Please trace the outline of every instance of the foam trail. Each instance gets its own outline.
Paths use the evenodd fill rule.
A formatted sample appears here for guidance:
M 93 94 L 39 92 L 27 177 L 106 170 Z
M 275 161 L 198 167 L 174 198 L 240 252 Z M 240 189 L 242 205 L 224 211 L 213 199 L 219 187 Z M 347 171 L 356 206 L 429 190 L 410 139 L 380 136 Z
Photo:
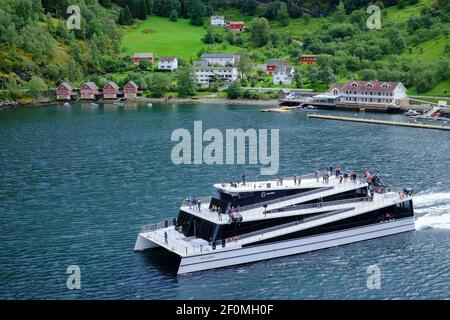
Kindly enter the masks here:
M 420 193 L 414 197 L 414 201 L 415 211 L 418 217 L 416 220 L 416 230 L 422 230 L 431 228 L 442 229 L 446 229 L 450 230 L 450 192 L 428 192 L 424 193 Z

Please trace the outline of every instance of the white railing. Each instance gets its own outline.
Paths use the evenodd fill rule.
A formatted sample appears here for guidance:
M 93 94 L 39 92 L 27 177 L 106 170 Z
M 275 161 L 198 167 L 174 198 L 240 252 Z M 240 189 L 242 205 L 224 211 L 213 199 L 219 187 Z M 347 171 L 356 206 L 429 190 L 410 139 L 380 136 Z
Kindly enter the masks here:
M 286 216 L 292 214 L 292 212 L 266 213 L 271 210 L 275 210 L 279 208 L 294 205 L 297 200 L 297 196 L 295 198 L 291 200 L 283 201 L 275 203 L 273 208 L 264 208 L 262 203 L 257 208 L 242 212 L 243 220 L 244 221 L 262 217 L 262 216 L 266 217 L 268 214 L 274 217 Z M 333 188 L 310 194 L 306 194 L 302 197 L 300 193 L 298 198 L 304 202 L 316 199 L 320 197 L 324 197 L 335 194 L 340 193 L 347 191 L 352 190 L 357 186 L 363 187 L 367 184 L 355 184 L 350 181 L 344 183 L 331 185 Z M 329 185 L 324 184 L 325 187 Z M 293 202 L 295 203 L 288 203 Z
M 399 199 L 404 199 L 399 196 L 388 198 L 383 197 L 381 200 L 370 202 L 364 202 L 360 205 L 350 210 L 346 210 L 345 212 L 332 215 L 328 217 L 315 219 L 305 222 L 300 222 L 292 226 L 273 231 L 269 231 L 252 237 L 246 237 L 242 239 L 235 241 L 235 245 L 243 246 L 243 244 L 255 242 L 259 241 L 264 239 L 273 238 L 277 236 L 286 234 L 333 222 L 358 215 L 363 212 L 367 212 L 370 211 L 387 206 L 392 205 L 397 203 Z
M 339 183 L 339 180 L 333 177 L 330 177 L 330 184 L 322 183 L 319 188 L 303 193 L 259 203 L 252 205 L 242 207 L 236 213 L 243 217 L 243 221 L 265 217 L 269 214 L 275 217 L 291 215 L 291 213 L 282 211 L 269 213 L 271 211 L 284 207 L 295 205 L 298 200 L 304 202 L 331 195 L 355 189 L 355 187 L 363 187 L 367 185 L 366 183 L 357 182 L 355 183 L 349 179 L 345 182 Z M 220 214 L 220 219 L 218 213 L 209 209 L 209 203 L 211 198 L 199 198 L 202 199 L 200 211 L 194 204 L 189 207 L 189 212 L 213 222 L 231 222 L 231 217 L 228 213 Z M 186 201 L 183 201 L 184 210 L 188 209 Z M 268 204 L 267 208 L 263 208 L 265 204 Z M 299 210 L 303 208 L 298 208 Z
M 152 224 L 145 225 L 141 227 L 140 231 L 141 233 L 155 231 L 159 229 L 166 228 L 176 225 L 176 220 L 174 217 L 174 219 Z

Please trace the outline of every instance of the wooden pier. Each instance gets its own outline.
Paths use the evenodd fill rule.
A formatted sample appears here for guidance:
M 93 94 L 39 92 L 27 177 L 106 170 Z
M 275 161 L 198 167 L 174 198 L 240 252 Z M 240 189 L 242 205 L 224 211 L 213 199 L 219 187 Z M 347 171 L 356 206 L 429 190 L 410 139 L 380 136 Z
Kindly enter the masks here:
M 408 127 L 427 129 L 441 130 L 446 131 L 450 131 L 450 126 L 435 125 L 431 124 L 416 123 L 402 122 L 398 121 L 380 120 L 371 119 L 363 118 L 350 117 L 340 116 L 324 115 L 314 114 L 308 114 L 308 119 L 315 119 L 332 120 L 341 121 L 356 122 L 374 124 L 395 126 Z

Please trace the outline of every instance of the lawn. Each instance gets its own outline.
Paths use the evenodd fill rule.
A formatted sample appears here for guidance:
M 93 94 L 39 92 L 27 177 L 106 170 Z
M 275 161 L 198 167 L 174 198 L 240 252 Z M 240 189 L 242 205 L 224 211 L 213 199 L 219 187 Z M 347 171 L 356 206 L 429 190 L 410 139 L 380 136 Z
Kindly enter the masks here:
M 122 42 L 122 51 L 123 55 L 131 55 L 137 52 L 153 52 L 157 57 L 162 56 L 175 56 L 180 57 L 188 61 L 197 57 L 197 53 L 203 48 L 209 52 L 234 53 L 240 52 L 238 47 L 231 46 L 226 43 L 211 45 L 204 44 L 201 40 L 206 33 L 206 28 L 191 25 L 189 20 L 183 19 L 179 19 L 175 22 L 171 21 L 167 18 L 153 16 L 146 20 L 141 22 L 133 26 L 124 29 L 124 36 Z

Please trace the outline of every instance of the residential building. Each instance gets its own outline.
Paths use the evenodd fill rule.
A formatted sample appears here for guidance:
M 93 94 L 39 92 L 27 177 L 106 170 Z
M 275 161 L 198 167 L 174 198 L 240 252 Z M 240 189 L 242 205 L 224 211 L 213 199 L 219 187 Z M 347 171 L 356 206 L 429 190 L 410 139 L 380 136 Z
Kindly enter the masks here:
M 155 60 L 154 54 L 152 53 L 135 53 L 133 57 L 132 57 L 134 65 L 139 65 L 142 60 L 146 60 L 150 63 L 153 64 Z
M 225 18 L 224 16 L 211 16 L 211 26 L 224 26 L 226 25 Z
M 120 89 L 118 85 L 114 82 L 110 81 L 111 82 L 107 82 L 103 89 L 103 98 L 106 99 L 117 99 L 120 92 Z
M 238 63 L 239 59 L 239 55 L 233 54 L 202 54 L 201 57 L 202 60 L 207 61 L 209 65 L 214 66 L 212 65 L 217 65 L 225 67 L 225 66 L 229 67 L 234 66 Z
M 195 74 L 198 84 L 205 86 L 209 85 L 215 78 L 219 78 L 225 82 L 230 82 L 235 81 L 238 77 L 238 71 L 236 67 L 220 67 L 209 66 L 205 67 L 195 67 Z
M 335 95 L 340 95 L 340 101 L 346 103 L 369 104 L 399 104 L 400 101 L 407 98 L 407 90 L 402 83 L 398 82 L 378 81 L 363 81 L 351 80 L 344 84 L 335 84 L 331 87 L 330 92 Z
M 76 94 L 74 89 L 71 85 L 71 84 L 67 82 L 64 82 L 60 84 L 56 89 L 57 100 L 72 100 L 72 99 Z
M 266 70 L 268 74 L 273 74 L 276 68 L 278 67 L 287 66 L 287 62 L 286 60 L 276 59 L 269 59 L 267 65 Z
M 178 61 L 176 57 L 159 57 L 158 60 L 158 69 L 160 70 L 164 70 L 173 71 L 177 69 L 178 69 Z
M 98 86 L 93 82 L 87 82 L 81 87 L 80 92 L 81 99 L 86 100 L 95 100 L 100 94 Z
M 138 94 L 138 91 L 139 87 L 135 82 L 131 81 L 124 86 L 124 97 L 128 99 L 136 98 Z
M 228 28 L 233 31 L 240 32 L 244 30 L 245 28 L 245 23 L 242 21 L 230 21 L 228 25 Z
M 282 66 L 277 67 L 273 73 L 273 84 L 278 85 L 291 85 L 293 81 L 293 76 L 295 72 L 295 71 L 294 67 L 289 66 L 285 65 L 280 65 Z
M 303 54 L 305 55 L 301 55 L 300 60 L 301 65 L 316 64 L 317 64 L 318 60 L 318 55 L 310 54 Z

